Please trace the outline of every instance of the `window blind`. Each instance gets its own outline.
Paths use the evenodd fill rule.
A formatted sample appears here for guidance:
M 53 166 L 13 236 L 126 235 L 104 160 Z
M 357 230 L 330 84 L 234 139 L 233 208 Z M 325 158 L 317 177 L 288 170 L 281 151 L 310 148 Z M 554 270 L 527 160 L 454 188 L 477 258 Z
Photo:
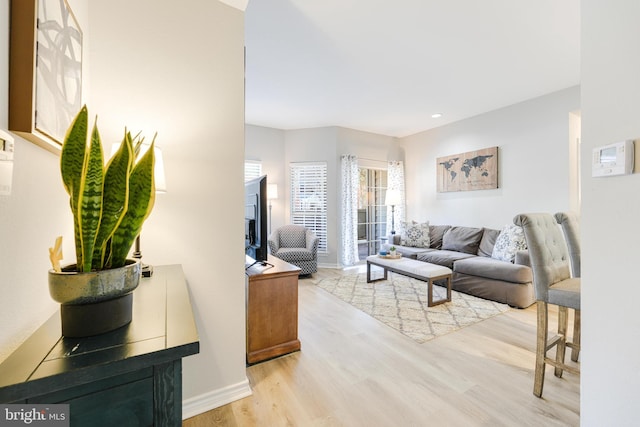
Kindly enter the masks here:
M 244 164 L 244 178 L 245 182 L 252 179 L 256 178 L 262 175 L 262 166 L 260 161 L 246 160 Z
M 314 231 L 317 235 L 319 239 L 318 252 L 327 253 L 327 166 L 326 162 L 310 162 L 306 163 L 290 163 L 291 212 L 291 223 L 303 226 Z

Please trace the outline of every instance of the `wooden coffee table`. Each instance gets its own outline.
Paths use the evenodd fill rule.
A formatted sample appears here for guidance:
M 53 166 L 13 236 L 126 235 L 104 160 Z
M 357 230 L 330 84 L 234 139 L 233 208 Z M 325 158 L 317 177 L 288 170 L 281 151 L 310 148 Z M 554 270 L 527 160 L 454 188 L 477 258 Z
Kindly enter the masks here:
M 451 289 L 452 270 L 446 267 L 412 259 L 402 257 L 396 258 L 389 258 L 376 255 L 367 256 L 367 283 L 383 280 L 387 280 L 387 271 L 393 272 L 427 282 L 428 290 L 427 288 L 428 306 L 430 307 L 451 301 Z M 433 299 L 433 281 L 446 279 L 447 297 L 436 300 Z M 383 268 L 383 277 L 378 279 L 371 279 L 371 266 L 373 265 Z

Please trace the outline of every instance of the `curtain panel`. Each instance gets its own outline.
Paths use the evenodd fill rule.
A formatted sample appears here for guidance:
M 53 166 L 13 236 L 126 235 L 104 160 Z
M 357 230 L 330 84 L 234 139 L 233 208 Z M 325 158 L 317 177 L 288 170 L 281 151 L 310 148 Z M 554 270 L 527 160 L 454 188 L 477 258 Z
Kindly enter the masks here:
M 345 266 L 353 265 L 359 261 L 357 242 L 357 219 L 359 178 L 358 163 L 357 157 L 353 155 L 343 155 L 341 158 L 341 175 L 342 215 L 341 220 L 342 228 L 341 263 Z

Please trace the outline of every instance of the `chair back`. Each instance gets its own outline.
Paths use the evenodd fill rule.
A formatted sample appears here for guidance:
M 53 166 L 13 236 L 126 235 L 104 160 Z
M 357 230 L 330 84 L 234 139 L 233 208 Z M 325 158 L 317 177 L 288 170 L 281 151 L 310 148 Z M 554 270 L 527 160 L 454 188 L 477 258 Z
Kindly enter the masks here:
M 572 271 L 574 277 L 580 277 L 581 275 L 580 241 L 579 218 L 577 214 L 573 212 L 560 212 L 555 214 L 555 219 L 562 228 L 568 248 Z
M 305 227 L 297 225 L 286 225 L 278 228 L 279 242 L 279 246 L 283 248 L 306 248 L 306 233 L 307 231 Z
M 567 246 L 556 220 L 551 214 L 543 213 L 531 213 L 529 214 L 519 214 L 514 217 L 514 223 L 522 227 L 525 235 L 530 257 L 536 299 L 542 301 L 548 301 L 548 290 L 551 285 L 571 277 Z

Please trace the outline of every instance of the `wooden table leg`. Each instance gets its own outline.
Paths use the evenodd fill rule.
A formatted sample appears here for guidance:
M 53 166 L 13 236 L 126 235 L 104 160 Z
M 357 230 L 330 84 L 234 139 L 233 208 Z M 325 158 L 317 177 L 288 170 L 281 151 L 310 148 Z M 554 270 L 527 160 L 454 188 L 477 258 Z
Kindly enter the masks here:
M 451 274 L 446 276 L 442 276 L 428 279 L 428 287 L 427 291 L 428 301 L 428 307 L 430 307 L 445 303 L 451 301 L 452 288 L 451 279 Z M 433 296 L 433 281 L 442 279 L 447 279 L 447 294 L 446 298 L 439 299 L 434 301 Z
M 368 261 L 367 262 L 367 283 L 369 283 L 382 280 L 386 280 L 387 278 L 387 269 L 386 267 L 375 264 L 373 264 Z M 375 265 L 383 269 L 383 277 L 378 279 L 372 279 L 371 276 L 371 265 Z

